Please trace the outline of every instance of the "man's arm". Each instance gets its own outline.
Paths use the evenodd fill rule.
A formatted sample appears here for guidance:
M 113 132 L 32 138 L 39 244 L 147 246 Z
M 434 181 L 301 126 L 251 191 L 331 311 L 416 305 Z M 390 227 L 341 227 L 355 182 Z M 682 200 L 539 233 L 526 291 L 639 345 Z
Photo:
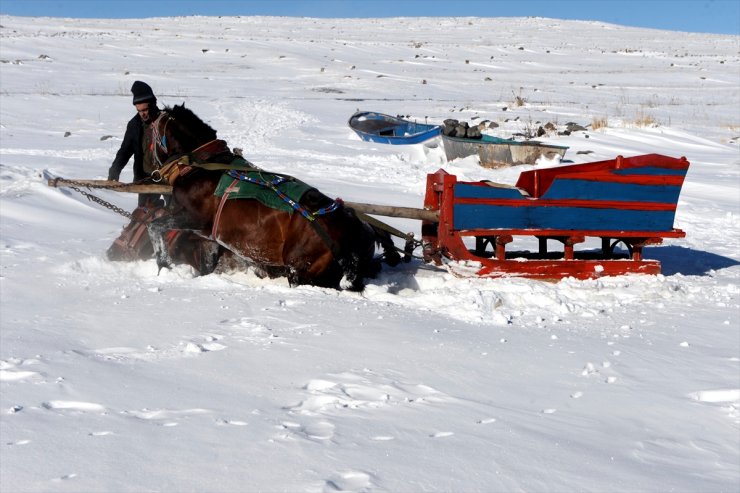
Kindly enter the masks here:
M 127 126 L 123 141 L 109 170 L 108 175 L 108 180 L 118 181 L 120 177 L 121 172 L 135 152 L 135 133 L 137 130 L 131 120 Z

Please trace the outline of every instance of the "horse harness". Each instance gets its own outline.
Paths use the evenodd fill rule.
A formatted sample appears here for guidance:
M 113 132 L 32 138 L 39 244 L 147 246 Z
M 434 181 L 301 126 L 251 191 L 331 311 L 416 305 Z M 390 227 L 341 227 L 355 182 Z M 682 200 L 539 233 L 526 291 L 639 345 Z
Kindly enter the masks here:
M 279 185 L 289 180 L 286 176 L 277 175 L 273 180 L 266 180 L 249 176 L 246 172 L 235 169 L 230 169 L 226 174 L 234 179 L 231 183 L 225 190 L 222 196 L 214 219 L 211 236 L 215 240 L 222 210 L 230 194 L 238 190 L 239 181 L 252 183 L 271 190 L 281 199 L 304 217 L 331 250 L 335 258 L 339 258 L 340 252 L 339 248 L 319 222 L 315 220 L 318 216 L 330 213 L 337 210 L 342 206 L 342 202 L 338 200 L 333 201 L 328 207 L 321 208 L 313 212 L 309 211 L 299 203 L 288 196 L 278 189 Z
M 152 142 L 152 146 L 151 148 L 153 156 L 153 162 L 157 168 L 157 169 L 152 172 L 152 175 L 161 169 L 164 165 L 159 157 L 159 153 L 157 152 L 157 148 L 161 149 L 166 154 L 168 153 L 168 149 L 166 139 L 166 129 L 169 122 L 175 119 L 165 111 L 161 111 L 158 117 L 151 123 Z M 159 123 L 164 117 L 164 127 L 161 134 L 159 130 Z
M 234 179 L 222 196 L 214 218 L 211 233 L 211 239 L 216 241 L 216 236 L 220 221 L 222 212 L 229 195 L 236 190 L 240 181 L 252 183 L 271 190 L 294 210 L 307 219 L 313 228 L 331 250 L 335 258 L 340 258 L 340 251 L 336 243 L 331 238 L 323 227 L 315 220 L 318 216 L 330 213 L 339 209 L 342 205 L 341 200 L 333 201 L 331 205 L 312 212 L 303 207 L 297 200 L 293 200 L 278 189 L 278 185 L 291 179 L 280 175 L 272 180 L 265 180 L 248 176 L 246 171 L 263 171 L 246 160 L 247 166 L 234 165 L 230 163 L 207 162 L 218 155 L 234 155 L 223 140 L 215 139 L 204 144 L 184 156 L 176 156 L 162 163 L 157 150 L 161 149 L 166 155 L 168 151 L 166 136 L 166 129 L 169 122 L 175 118 L 163 111 L 152 124 L 153 145 L 152 150 L 157 168 L 151 174 L 152 181 L 157 182 L 164 180 L 173 185 L 176 179 L 198 168 L 213 170 L 223 170 Z M 161 119 L 164 119 L 164 128 L 160 133 L 159 128 Z

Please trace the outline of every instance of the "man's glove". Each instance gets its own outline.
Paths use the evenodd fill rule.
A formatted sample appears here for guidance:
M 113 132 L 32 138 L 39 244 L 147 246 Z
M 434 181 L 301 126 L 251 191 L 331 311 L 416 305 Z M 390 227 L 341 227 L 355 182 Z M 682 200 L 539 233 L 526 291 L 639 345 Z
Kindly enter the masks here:
M 109 168 L 108 179 L 110 181 L 118 181 L 120 177 L 120 171 L 117 172 L 111 168 L 110 170 Z

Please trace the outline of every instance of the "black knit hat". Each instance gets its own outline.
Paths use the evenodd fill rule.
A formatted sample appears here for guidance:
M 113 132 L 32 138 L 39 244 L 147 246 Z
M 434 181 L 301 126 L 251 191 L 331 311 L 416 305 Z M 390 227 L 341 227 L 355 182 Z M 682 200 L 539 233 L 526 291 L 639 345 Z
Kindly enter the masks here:
M 157 101 L 150 86 L 144 82 L 140 81 L 135 81 L 131 87 L 131 91 L 133 95 L 133 103 L 134 105 L 145 102 L 152 101 Z

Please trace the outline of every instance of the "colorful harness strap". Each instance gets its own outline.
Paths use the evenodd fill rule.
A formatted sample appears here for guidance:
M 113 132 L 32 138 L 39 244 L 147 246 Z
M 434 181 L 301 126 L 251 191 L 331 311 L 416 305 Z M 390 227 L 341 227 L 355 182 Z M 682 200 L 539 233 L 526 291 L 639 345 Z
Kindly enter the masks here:
M 224 193 L 219 204 L 214 220 L 212 227 L 211 235 L 211 239 L 217 241 L 217 231 L 220 223 L 220 219 L 222 212 L 223 208 L 227 201 L 229 194 L 237 190 L 236 186 L 239 180 L 235 179 L 227 188 Z
M 165 133 L 167 125 L 172 118 L 166 111 L 161 111 L 159 115 L 150 126 L 152 137 L 152 146 L 150 150 L 152 151 L 154 160 L 157 170 L 163 167 L 163 163 L 161 160 L 157 151 L 157 147 L 161 148 L 166 155 L 168 151 Z M 159 125 L 160 120 L 165 117 L 166 116 L 164 129 L 160 134 Z
M 258 178 L 252 177 L 243 172 L 232 169 L 226 173 L 233 178 L 258 185 L 272 190 L 277 196 L 310 221 L 314 221 L 317 216 L 329 213 L 335 211 L 340 207 L 340 203 L 334 201 L 327 207 L 321 208 L 311 213 L 301 205 L 286 195 L 276 187 L 289 179 L 283 176 L 278 176 L 274 179 L 269 181 Z

